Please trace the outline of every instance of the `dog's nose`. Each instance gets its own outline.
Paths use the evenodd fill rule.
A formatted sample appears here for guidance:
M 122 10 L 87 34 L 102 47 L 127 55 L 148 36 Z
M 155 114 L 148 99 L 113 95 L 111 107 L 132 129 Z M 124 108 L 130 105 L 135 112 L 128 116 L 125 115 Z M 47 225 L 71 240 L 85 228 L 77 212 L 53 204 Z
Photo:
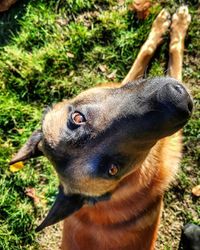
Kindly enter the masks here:
M 173 83 L 166 85 L 166 93 L 167 95 L 169 89 L 169 97 L 171 94 L 171 98 L 175 98 L 171 101 L 173 102 L 174 100 L 175 104 L 177 101 L 179 105 L 183 107 L 181 108 L 188 110 L 186 111 L 192 112 L 193 104 L 191 99 L 188 93 L 185 88 L 180 84 L 176 84 Z
M 193 107 L 193 103 L 191 98 L 184 86 L 174 80 L 164 85 L 160 90 L 158 94 L 158 101 L 163 105 L 169 110 L 174 113 L 176 117 L 174 118 L 183 119 L 188 119 L 191 114 Z

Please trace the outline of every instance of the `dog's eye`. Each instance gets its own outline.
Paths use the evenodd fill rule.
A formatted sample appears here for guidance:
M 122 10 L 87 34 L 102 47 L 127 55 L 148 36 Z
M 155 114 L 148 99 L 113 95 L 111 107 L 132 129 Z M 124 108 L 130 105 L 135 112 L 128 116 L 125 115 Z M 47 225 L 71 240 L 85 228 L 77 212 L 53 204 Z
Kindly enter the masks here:
M 71 117 L 73 122 L 77 125 L 80 125 L 86 122 L 86 120 L 84 116 L 83 114 L 82 116 L 82 114 L 78 112 L 74 112 Z
M 111 166 L 109 168 L 108 172 L 110 176 L 114 176 L 117 175 L 118 171 L 119 171 L 119 167 L 117 165 L 113 164 L 111 164 Z

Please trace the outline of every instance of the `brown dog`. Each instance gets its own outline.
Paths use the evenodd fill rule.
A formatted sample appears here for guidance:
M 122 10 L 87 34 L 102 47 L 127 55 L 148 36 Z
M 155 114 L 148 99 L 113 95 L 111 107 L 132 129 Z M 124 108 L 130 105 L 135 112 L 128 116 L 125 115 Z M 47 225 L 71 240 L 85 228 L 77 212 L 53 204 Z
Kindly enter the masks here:
M 132 81 L 141 77 L 158 44 L 162 41 L 162 36 L 170 25 L 168 11 L 162 10 L 154 22 L 150 33 L 129 73 L 121 84 L 112 84 L 105 87 L 94 88 L 84 92 L 71 100 L 65 100 L 49 108 L 43 118 L 41 130 L 35 131 L 26 143 L 11 162 L 10 164 L 44 154 L 52 162 L 58 174 L 60 181 L 59 193 L 57 199 L 45 220 L 37 229 L 38 231 L 65 218 L 63 234 L 62 249 L 101 250 L 109 249 L 120 250 L 146 250 L 154 249 L 162 205 L 163 194 L 176 173 L 181 157 L 181 134 L 180 130 L 189 119 L 192 109 L 192 100 L 184 87 L 180 84 L 182 67 L 182 58 L 185 34 L 190 21 L 187 7 L 181 7 L 173 17 L 171 31 L 169 72 L 171 77 L 163 77 L 145 80 Z

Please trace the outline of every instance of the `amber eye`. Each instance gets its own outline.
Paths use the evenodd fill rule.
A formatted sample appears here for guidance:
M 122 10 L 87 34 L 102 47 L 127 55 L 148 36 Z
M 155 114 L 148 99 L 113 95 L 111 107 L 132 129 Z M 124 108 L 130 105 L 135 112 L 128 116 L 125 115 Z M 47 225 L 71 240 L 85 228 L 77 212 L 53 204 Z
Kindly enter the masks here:
M 118 172 L 119 170 L 118 166 L 117 166 L 113 164 L 112 164 L 109 169 L 109 173 L 111 176 L 115 176 Z
M 72 115 L 72 119 L 75 124 L 80 125 L 86 122 L 86 120 L 84 116 L 80 113 L 78 112 L 74 112 Z

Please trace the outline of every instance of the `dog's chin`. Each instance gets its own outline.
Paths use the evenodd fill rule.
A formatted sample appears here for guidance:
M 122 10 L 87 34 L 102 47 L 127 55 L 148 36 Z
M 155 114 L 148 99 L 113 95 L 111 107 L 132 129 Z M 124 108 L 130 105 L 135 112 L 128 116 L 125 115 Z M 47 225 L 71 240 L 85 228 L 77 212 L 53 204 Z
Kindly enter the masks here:
M 98 202 L 110 199 L 111 194 L 109 193 L 96 197 L 88 196 L 80 194 L 72 194 L 66 195 L 63 190 L 63 186 L 59 186 L 59 191 L 55 201 L 52 207 L 46 217 L 40 225 L 36 228 L 36 232 L 38 232 L 51 225 L 55 224 L 69 216 L 80 209 L 84 204 L 94 205 Z

